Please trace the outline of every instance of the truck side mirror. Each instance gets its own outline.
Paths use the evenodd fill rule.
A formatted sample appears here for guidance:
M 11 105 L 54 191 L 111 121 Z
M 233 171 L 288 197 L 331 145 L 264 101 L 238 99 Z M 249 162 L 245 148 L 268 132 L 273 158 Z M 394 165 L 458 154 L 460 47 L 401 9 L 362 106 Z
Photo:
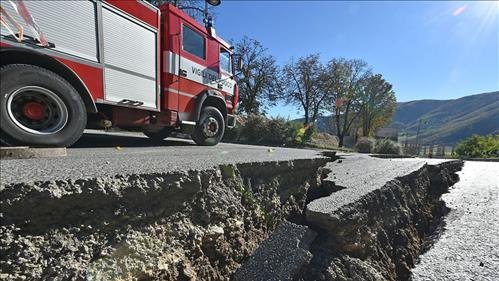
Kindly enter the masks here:
M 240 72 L 242 69 L 244 65 L 242 58 L 242 56 L 238 54 L 233 54 L 233 73 Z

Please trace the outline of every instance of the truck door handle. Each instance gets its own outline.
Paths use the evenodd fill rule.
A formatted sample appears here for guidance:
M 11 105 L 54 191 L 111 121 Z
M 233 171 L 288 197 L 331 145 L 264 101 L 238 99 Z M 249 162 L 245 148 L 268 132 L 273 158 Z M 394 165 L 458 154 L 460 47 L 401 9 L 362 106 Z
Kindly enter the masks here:
M 131 106 L 140 106 L 144 104 L 144 103 L 140 101 L 130 100 L 128 99 L 124 99 L 117 103 Z
M 181 68 L 179 72 L 181 76 L 186 77 L 187 77 L 187 71 L 183 69 L 182 70 Z

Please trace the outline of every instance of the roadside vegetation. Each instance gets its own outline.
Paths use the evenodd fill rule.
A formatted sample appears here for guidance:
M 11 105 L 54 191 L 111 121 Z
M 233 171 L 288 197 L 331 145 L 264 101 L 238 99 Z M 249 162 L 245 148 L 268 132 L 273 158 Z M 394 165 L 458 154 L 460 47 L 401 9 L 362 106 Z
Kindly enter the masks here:
M 355 146 L 355 149 L 358 151 L 356 152 L 365 153 L 371 153 L 373 150 L 376 140 L 373 138 L 363 137 L 358 140 Z
M 355 146 L 356 151 L 362 153 L 390 154 L 394 155 L 398 155 L 402 154 L 402 150 L 400 144 L 391 140 L 387 139 L 378 139 L 363 137 L 358 140 Z
M 350 151 L 355 151 L 352 149 L 346 149 L 339 146 L 339 140 L 337 136 L 322 132 L 317 132 L 313 126 L 309 123 L 308 125 L 298 121 L 289 120 L 279 117 L 273 118 L 269 118 L 261 114 L 252 114 L 250 115 L 238 116 L 237 125 L 235 128 L 227 129 L 223 140 L 224 142 L 287 147 L 307 147 L 323 149 L 332 149 Z M 376 139 L 368 137 L 359 138 L 354 150 L 363 153 L 392 154 L 400 155 L 402 152 L 401 146 L 396 142 L 386 139 Z
M 287 120 L 281 117 L 273 118 L 269 118 L 260 114 L 250 114 L 252 115 L 239 116 L 237 121 L 238 125 L 234 128 L 226 131 L 223 141 L 227 142 L 260 145 L 291 147 L 310 147 L 326 149 L 334 149 L 338 148 L 338 137 L 326 133 L 316 132 L 311 125 L 306 125 L 301 122 Z
M 402 154 L 402 149 L 399 143 L 393 141 L 388 139 L 378 139 L 375 144 L 373 152 L 379 154 L 387 154 L 398 155 Z
M 274 128 L 281 136 L 269 136 L 265 130 L 260 130 L 258 135 L 250 134 L 252 128 L 241 128 L 239 141 L 246 140 L 257 143 L 281 143 L 289 145 L 311 143 L 321 146 L 326 139 L 328 143 L 333 140 L 330 136 L 313 134 L 318 117 L 327 114 L 332 115 L 331 124 L 336 137 L 338 147 L 343 147 L 345 143 L 345 138 L 353 132 L 358 135 L 368 137 L 374 136 L 375 132 L 390 122 L 395 111 L 396 101 L 392 85 L 384 79 L 383 75 L 374 72 L 367 62 L 359 59 L 332 58 L 324 61 L 319 54 L 311 54 L 307 56 L 296 58 L 291 58 L 289 62 L 282 66 L 277 65 L 276 60 L 261 43 L 254 39 L 245 38 L 235 43 L 235 53 L 240 54 L 244 64 L 243 69 L 236 75 L 240 89 L 240 102 L 238 106 L 238 113 L 252 121 L 256 118 L 250 116 L 259 114 L 263 118 L 269 108 L 277 103 L 292 105 L 299 109 L 303 117 L 299 126 L 290 121 L 281 118 L 260 119 L 263 123 L 267 122 L 270 129 Z
M 499 135 L 486 135 L 488 136 L 473 135 L 473 136 L 465 139 L 460 142 L 457 146 L 455 150 L 455 154 L 459 157 L 472 158 L 499 158 Z

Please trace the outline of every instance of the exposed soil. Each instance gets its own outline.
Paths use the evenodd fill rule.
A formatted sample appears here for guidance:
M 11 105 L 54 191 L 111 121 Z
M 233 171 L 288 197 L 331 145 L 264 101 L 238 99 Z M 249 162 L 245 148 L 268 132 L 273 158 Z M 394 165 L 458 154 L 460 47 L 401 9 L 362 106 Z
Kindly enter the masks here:
M 384 186 L 369 193 L 360 199 L 337 210 L 326 220 L 313 213 L 307 213 L 307 223 L 320 234 L 311 247 L 313 258 L 306 270 L 300 275 L 299 279 L 304 280 L 407 280 L 420 252 L 424 238 L 432 231 L 432 222 L 442 215 L 444 210 L 440 195 L 448 190 L 458 179 L 454 172 L 460 169 L 462 162 L 451 162 L 432 166 L 428 165 L 410 174 L 387 182 Z
M 309 210 L 306 205 L 331 195 L 350 192 L 345 185 L 336 183 L 332 171 L 326 168 L 327 158 L 310 159 L 229 165 L 222 165 L 215 169 L 197 171 L 108 177 L 80 180 L 57 181 L 4 185 L 1 190 L 2 218 L 0 230 L 0 279 L 8 280 L 228 280 L 232 278 L 246 280 L 407 280 L 422 251 L 424 238 L 434 231 L 436 223 L 445 210 L 440 196 L 459 179 L 455 173 L 463 167 L 461 160 L 423 166 L 361 193 L 353 192 L 350 202 L 324 213 Z M 390 163 L 395 168 L 399 163 Z
M 1 193 L 3 219 L 0 230 L 0 267 L 2 280 L 42 279 L 61 280 L 227 280 L 250 255 L 287 216 L 301 212 L 305 206 L 307 191 L 319 187 L 322 176 L 322 168 L 327 161 L 326 157 L 305 160 L 227 165 L 211 170 L 169 174 L 139 175 L 81 180 L 37 183 L 28 185 L 20 184 L 4 186 Z

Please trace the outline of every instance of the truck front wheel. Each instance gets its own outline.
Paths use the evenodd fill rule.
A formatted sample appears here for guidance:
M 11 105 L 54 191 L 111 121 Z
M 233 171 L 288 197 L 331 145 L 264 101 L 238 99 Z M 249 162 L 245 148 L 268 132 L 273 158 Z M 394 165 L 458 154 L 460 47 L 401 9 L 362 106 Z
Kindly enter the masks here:
M 14 64 L 1 67 L 0 72 L 1 81 L 0 98 L 0 138 L 2 142 L 11 145 L 25 145 L 47 147 L 63 147 L 70 146 L 80 138 L 86 125 L 87 116 L 84 104 L 80 96 L 71 84 L 55 73 L 33 65 Z
M 202 109 L 199 121 L 195 127 L 192 135 L 192 138 L 196 144 L 206 146 L 212 146 L 217 144 L 222 138 L 224 134 L 225 124 L 224 119 L 221 113 L 217 108 L 211 106 L 207 106 Z

